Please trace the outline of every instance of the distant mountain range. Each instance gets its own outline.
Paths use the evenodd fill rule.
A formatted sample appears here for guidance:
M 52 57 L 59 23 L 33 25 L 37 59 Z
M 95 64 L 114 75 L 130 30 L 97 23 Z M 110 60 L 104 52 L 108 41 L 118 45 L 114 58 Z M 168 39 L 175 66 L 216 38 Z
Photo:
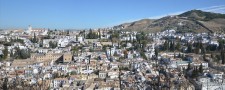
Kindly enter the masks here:
M 169 16 L 164 17 L 159 19 L 144 19 L 137 21 L 134 22 L 121 24 L 117 26 L 114 26 L 114 29 L 124 30 L 133 31 L 138 31 L 153 32 L 157 32 L 165 30 L 172 29 L 177 30 L 177 32 L 217 32 L 225 32 L 225 14 L 215 13 L 202 11 L 200 10 L 192 10 L 183 13 L 179 15 Z

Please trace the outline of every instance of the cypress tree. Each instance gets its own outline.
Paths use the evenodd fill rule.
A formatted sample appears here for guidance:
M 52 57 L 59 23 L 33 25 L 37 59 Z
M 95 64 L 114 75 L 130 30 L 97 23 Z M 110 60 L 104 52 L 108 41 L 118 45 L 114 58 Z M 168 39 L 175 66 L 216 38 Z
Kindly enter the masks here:
M 199 54 L 200 47 L 200 43 L 199 42 L 194 46 L 196 46 L 195 49 L 195 53 L 198 54 Z
M 99 35 L 98 33 L 99 36 L 99 39 L 101 39 L 101 32 L 99 28 L 98 31 Z
M 179 41 L 176 45 L 176 50 L 179 51 L 180 51 L 180 48 L 181 46 Z
M 164 50 L 168 50 L 169 48 L 169 42 L 166 40 L 164 43 Z
M 13 50 L 11 50 L 10 53 L 10 57 L 11 57 L 15 56 L 13 54 Z
M 176 54 L 174 52 L 174 58 L 176 58 Z
M 178 57 L 181 58 L 181 56 L 180 51 Z
M 184 58 L 184 54 L 183 53 L 181 58 L 184 60 L 185 56 Z
M 158 57 L 158 48 L 156 48 L 155 51 L 155 56 Z
M 223 50 L 224 46 L 223 46 L 225 42 L 225 40 L 220 40 L 222 39 L 218 40 L 219 44 L 218 50 Z
M 35 43 L 37 43 L 36 34 L 34 32 L 34 36 L 33 41 Z
M 206 55 L 204 53 L 203 56 L 203 60 L 206 61 L 208 61 L 206 59 Z
M 8 55 L 8 50 L 7 46 L 5 46 L 3 51 L 4 57 L 3 55 L 3 59 L 6 59 Z
M 190 61 L 188 64 L 187 70 L 188 72 L 191 68 L 191 66 Z
M 222 64 L 225 64 L 225 52 L 223 51 L 221 51 L 221 54 Z
M 187 52 L 190 53 L 192 53 L 192 45 L 190 44 L 188 44 Z
M 173 40 L 172 43 L 172 51 L 175 51 L 175 44 Z
M 225 49 L 224 48 L 225 40 L 223 40 L 220 42 L 221 44 L 220 48 L 221 46 L 221 54 L 222 64 L 225 64 Z
M 172 41 L 170 43 L 170 51 L 173 51 L 174 45 Z
M 198 71 L 196 67 L 195 67 L 192 73 L 192 77 L 194 78 L 198 76 Z
M 199 71 L 202 75 L 203 71 L 203 67 L 202 63 L 199 67 Z
M 8 78 L 4 78 L 3 85 L 2 86 L 3 90 L 8 90 L 8 86 L 7 88 L 8 84 L 7 86 L 8 82 Z
M 201 48 L 201 53 L 204 54 L 206 53 L 205 47 L 203 45 Z

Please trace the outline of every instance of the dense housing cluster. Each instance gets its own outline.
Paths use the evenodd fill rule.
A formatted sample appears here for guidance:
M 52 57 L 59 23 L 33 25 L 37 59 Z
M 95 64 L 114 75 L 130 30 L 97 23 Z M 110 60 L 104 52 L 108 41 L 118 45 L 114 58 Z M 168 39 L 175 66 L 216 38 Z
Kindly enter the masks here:
M 116 90 L 196 90 L 200 89 L 205 90 L 221 90 L 225 89 L 225 80 L 224 76 L 225 68 L 225 33 L 178 33 L 174 30 L 167 30 L 155 33 L 137 32 L 115 30 L 112 28 L 96 29 L 72 31 L 68 30 L 52 30 L 41 28 L 32 28 L 30 25 L 27 30 L 16 30 L 0 31 L 0 79 L 0 88 L 4 90 L 29 90 L 33 89 L 48 90 Z

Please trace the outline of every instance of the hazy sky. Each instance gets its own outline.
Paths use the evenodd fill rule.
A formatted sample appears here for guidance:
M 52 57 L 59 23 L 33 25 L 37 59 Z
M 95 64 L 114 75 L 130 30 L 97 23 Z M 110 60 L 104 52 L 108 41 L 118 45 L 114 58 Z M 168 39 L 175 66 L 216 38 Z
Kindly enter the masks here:
M 126 22 L 128 22 L 145 18 L 158 18 L 163 16 L 168 15 L 178 14 L 185 11 L 195 9 L 202 9 L 210 11 L 219 12 L 225 13 L 225 0 L 0 0 L 0 28 L 27 28 L 29 24 L 36 28 L 67 29 L 71 28 L 75 29 L 90 28 L 106 27 L 120 24 Z

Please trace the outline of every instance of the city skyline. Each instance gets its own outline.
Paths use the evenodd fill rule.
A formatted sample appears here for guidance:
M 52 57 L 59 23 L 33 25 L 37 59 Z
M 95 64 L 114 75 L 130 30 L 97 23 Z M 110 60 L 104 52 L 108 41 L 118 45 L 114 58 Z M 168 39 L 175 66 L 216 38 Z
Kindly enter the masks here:
M 176 15 L 184 12 L 189 10 L 198 9 L 213 12 L 220 13 L 224 13 L 225 5 L 222 3 L 225 1 L 215 1 L 211 0 L 205 1 L 200 0 L 198 1 L 191 1 L 187 0 L 183 1 L 176 0 L 172 2 L 170 1 L 151 1 L 143 0 L 138 2 L 133 0 L 128 2 L 129 1 L 120 1 L 116 0 L 112 1 L 105 1 L 101 0 L 93 1 L 89 1 L 85 0 L 79 1 L 68 0 L 64 1 L 56 1 L 52 0 L 46 1 L 41 0 L 37 1 L 21 0 L 22 1 L 4 0 L 0 0 L 0 28 L 4 29 L 13 28 L 27 28 L 28 25 L 32 25 L 34 27 L 40 28 L 63 29 L 78 29 L 99 28 L 110 27 L 116 25 L 122 24 L 123 23 L 130 22 L 146 18 L 154 19 L 162 17 L 169 15 Z
M 156 0 L 158 1 L 143 0 L 88 0 L 0 0 L 0 90 L 224 90 L 225 86 L 225 0 L 209 0 L 205 1 L 201 0 Z

